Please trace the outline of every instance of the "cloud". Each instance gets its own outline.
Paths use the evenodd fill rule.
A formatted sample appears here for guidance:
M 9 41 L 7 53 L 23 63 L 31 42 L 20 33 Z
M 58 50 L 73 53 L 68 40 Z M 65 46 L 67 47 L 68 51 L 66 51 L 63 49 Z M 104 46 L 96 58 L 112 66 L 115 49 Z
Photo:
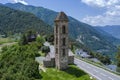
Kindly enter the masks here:
M 25 5 L 29 5 L 28 4 L 25 0 L 10 0 L 11 2 L 16 3 L 21 3 Z
M 120 17 L 119 19 L 120 15 L 116 15 L 115 16 L 116 12 L 109 12 L 109 13 L 102 15 L 93 16 L 89 16 L 85 17 L 82 21 L 89 24 L 96 26 L 101 25 L 99 26 L 110 25 L 120 25 Z M 120 12 L 119 11 L 119 13 L 120 13 Z
M 106 8 L 106 10 L 103 14 L 95 16 L 86 16 L 86 17 L 82 19 L 82 21 L 89 24 L 97 26 L 95 25 L 103 25 L 101 26 L 108 25 L 120 25 L 120 0 L 81 0 L 82 2 L 90 6 L 101 8 Z
M 82 2 L 88 5 L 95 6 L 104 7 L 105 6 L 104 1 L 105 0 L 81 0 Z
M 92 6 L 103 7 L 107 7 L 112 6 L 117 4 L 120 4 L 119 1 L 120 3 L 120 0 L 81 0 L 82 2 L 88 5 Z

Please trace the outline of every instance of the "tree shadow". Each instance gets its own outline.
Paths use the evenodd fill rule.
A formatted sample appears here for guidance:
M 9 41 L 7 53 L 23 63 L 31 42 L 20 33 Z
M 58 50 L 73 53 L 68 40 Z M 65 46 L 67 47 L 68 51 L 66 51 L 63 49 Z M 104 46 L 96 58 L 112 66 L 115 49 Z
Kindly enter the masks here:
M 43 77 L 40 73 L 39 79 L 41 80 Z
M 78 67 L 74 65 L 71 65 L 66 69 L 63 71 L 78 78 L 79 77 L 84 76 L 82 75 L 87 75 L 87 73 L 86 73 L 78 68 Z

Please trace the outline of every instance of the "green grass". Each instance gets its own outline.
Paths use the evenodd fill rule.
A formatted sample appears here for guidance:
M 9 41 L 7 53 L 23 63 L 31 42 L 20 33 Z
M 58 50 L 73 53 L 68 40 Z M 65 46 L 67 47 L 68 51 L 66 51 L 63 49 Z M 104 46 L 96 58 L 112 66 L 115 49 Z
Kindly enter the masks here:
M 42 51 L 37 52 L 41 55 L 39 56 L 43 56 L 44 58 L 45 54 L 46 53 L 42 53 Z
M 0 53 L 2 49 L 2 48 L 1 46 L 0 49 Z
M 7 43 L 14 42 L 14 40 L 10 38 L 0 38 L 0 45 L 3 45 L 1 44 Z
M 90 76 L 88 74 L 81 70 L 77 67 L 75 65 L 71 65 L 70 67 L 69 65 L 69 68 L 63 71 L 58 70 L 54 68 L 47 68 L 47 71 L 45 72 L 41 72 L 42 79 L 40 80 L 96 80 L 94 79 L 90 79 Z

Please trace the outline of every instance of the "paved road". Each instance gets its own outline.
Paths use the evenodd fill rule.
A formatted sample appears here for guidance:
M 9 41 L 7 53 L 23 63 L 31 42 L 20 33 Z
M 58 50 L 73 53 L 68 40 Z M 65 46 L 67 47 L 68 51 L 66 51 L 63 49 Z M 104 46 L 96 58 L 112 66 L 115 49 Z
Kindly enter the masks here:
M 75 58 L 75 61 L 74 61 L 77 66 L 81 69 L 93 76 L 99 80 L 120 80 L 120 76 L 116 75 L 105 70 L 90 64 L 83 61 Z

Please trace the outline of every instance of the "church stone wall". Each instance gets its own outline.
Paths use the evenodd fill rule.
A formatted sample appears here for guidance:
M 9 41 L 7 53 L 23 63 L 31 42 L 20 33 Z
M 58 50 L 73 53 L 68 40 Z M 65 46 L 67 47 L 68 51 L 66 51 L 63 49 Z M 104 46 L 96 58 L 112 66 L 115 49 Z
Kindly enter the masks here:
M 74 56 L 69 56 L 68 59 L 68 64 L 74 64 Z
M 53 58 L 49 61 L 44 61 L 46 60 L 43 61 L 44 67 L 55 67 L 55 58 Z M 69 56 L 68 59 L 68 64 L 74 64 L 74 56 Z M 60 65 L 63 69 L 66 68 L 67 65 L 63 63 L 60 63 L 63 65 Z
M 52 59 L 48 61 L 49 60 L 45 60 L 43 61 L 44 67 L 55 67 L 55 58 L 52 58 Z
M 47 67 L 52 67 L 56 66 L 57 69 L 66 69 L 68 66 L 68 64 L 73 64 L 74 62 L 74 56 L 69 56 L 68 53 L 69 52 L 68 49 L 69 51 L 68 44 L 69 46 L 68 33 L 69 35 L 68 30 L 68 23 L 69 21 L 67 16 L 64 12 L 60 12 L 56 18 L 55 21 L 54 34 L 54 38 L 55 52 L 55 58 L 51 58 L 50 56 L 50 60 L 46 61 L 48 60 L 44 61 L 44 66 Z

